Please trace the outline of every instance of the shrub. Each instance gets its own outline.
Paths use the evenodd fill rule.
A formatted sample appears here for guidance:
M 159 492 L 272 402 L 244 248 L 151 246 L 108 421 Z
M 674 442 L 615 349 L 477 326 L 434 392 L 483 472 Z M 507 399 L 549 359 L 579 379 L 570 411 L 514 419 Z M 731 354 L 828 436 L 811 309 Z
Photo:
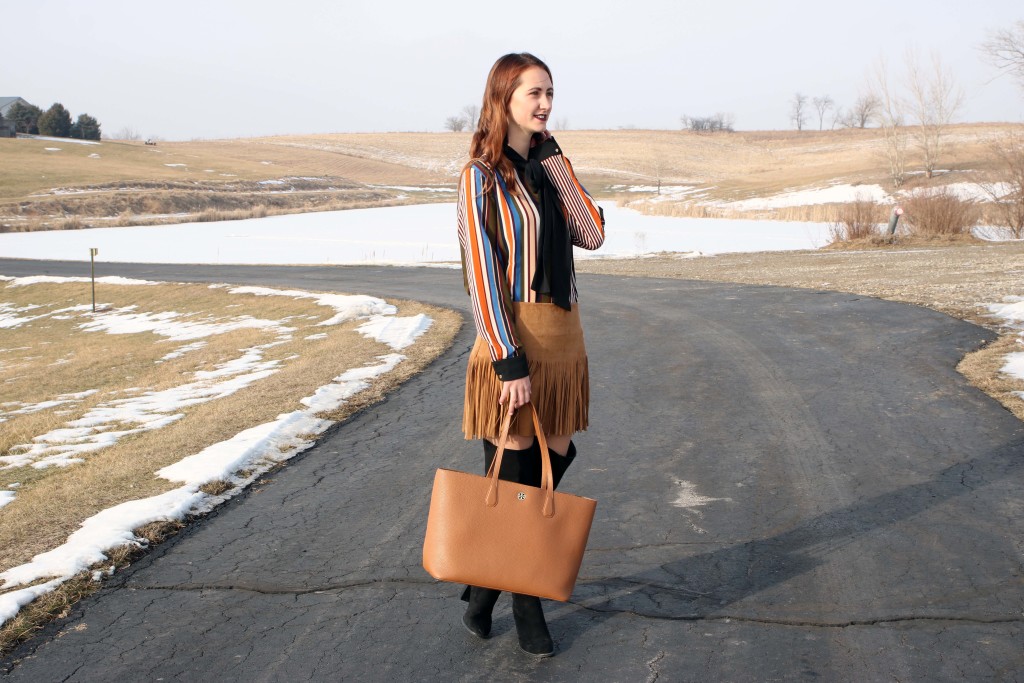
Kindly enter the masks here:
M 992 179 L 977 183 L 991 202 L 989 214 L 992 222 L 1007 229 L 1009 235 L 1015 239 L 1024 239 L 1024 134 L 1014 133 L 993 143 L 990 147 L 990 152 L 995 168 Z
M 836 217 L 829 226 L 829 234 L 833 243 L 868 239 L 879 235 L 880 217 L 884 215 L 884 207 L 880 206 L 875 200 L 866 198 L 859 198 L 855 201 L 841 206 L 836 213 Z
M 978 222 L 979 215 L 978 208 L 972 201 L 962 199 L 945 187 L 932 190 L 916 190 L 902 204 L 905 213 L 904 219 L 911 235 L 923 237 L 955 237 L 969 235 Z
M 59 220 L 54 225 L 55 229 L 62 230 L 78 230 L 90 227 L 83 223 L 80 217 L 71 215 Z

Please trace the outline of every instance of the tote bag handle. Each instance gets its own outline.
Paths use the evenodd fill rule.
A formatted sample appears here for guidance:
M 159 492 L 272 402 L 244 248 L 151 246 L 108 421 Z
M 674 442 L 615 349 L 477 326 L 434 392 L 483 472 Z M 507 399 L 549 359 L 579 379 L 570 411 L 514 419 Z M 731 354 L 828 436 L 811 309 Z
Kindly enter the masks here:
M 527 403 L 519 409 L 528 408 L 531 414 L 535 433 L 540 447 L 542 459 L 542 469 L 541 488 L 545 496 L 545 500 L 542 511 L 544 517 L 552 517 L 554 513 L 554 496 L 553 477 L 550 452 L 547 443 L 536 409 L 532 403 Z M 497 505 L 499 474 L 512 419 L 512 413 L 506 412 L 502 422 L 496 454 L 486 475 L 491 480 L 485 499 L 485 504 L 491 508 Z

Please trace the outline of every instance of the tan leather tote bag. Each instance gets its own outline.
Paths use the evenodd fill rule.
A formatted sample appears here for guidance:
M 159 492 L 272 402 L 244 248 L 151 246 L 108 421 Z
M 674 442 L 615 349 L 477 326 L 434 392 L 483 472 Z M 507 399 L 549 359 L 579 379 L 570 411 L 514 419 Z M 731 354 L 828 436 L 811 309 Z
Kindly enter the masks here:
M 570 597 L 578 575 L 596 507 L 596 500 L 554 491 L 550 455 L 534 405 L 525 404 L 532 416 L 542 455 L 542 484 L 539 488 L 498 479 L 509 430 L 510 415 L 503 420 L 498 446 L 488 474 L 483 476 L 439 468 L 435 476 L 423 550 L 423 567 L 435 579 L 564 601 Z

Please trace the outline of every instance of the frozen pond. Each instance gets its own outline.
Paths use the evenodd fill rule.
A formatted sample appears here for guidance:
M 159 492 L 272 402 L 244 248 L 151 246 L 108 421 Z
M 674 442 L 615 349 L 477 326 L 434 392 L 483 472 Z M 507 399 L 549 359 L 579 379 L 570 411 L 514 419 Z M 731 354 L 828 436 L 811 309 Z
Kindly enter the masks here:
M 99 261 L 114 262 L 225 264 L 435 264 L 459 262 L 455 203 L 433 204 L 274 216 L 256 219 L 169 225 L 0 234 L 0 257 L 89 261 L 89 248 L 99 248 Z M 605 247 L 595 253 L 576 249 L 576 258 L 628 257 L 662 251 L 706 254 L 819 248 L 827 242 L 827 224 L 819 223 L 660 217 L 646 215 L 604 204 L 607 223 Z

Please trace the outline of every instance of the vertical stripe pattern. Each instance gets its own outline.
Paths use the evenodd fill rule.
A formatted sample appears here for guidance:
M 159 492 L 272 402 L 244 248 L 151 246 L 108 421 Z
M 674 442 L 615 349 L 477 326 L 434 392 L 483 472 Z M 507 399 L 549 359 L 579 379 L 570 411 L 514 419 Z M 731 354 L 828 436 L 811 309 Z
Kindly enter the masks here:
M 457 214 L 459 239 L 462 250 L 464 274 L 471 298 L 477 334 L 488 343 L 492 362 L 513 356 L 520 345 L 513 324 L 512 301 L 532 303 L 549 300 L 531 289 L 537 261 L 537 236 L 540 218 L 538 209 L 521 179 L 516 175 L 516 192 L 511 192 L 499 174 L 495 179 L 495 187 L 486 194 L 483 189 L 487 176 L 493 172 L 480 162 L 474 162 L 464 169 L 460 178 Z M 600 210 L 576 178 L 569 161 L 559 154 L 541 162 L 556 187 L 573 245 L 590 250 L 598 249 L 604 241 L 604 220 Z M 578 300 L 573 272 L 571 301 Z M 497 220 L 490 226 L 487 217 L 493 212 Z

